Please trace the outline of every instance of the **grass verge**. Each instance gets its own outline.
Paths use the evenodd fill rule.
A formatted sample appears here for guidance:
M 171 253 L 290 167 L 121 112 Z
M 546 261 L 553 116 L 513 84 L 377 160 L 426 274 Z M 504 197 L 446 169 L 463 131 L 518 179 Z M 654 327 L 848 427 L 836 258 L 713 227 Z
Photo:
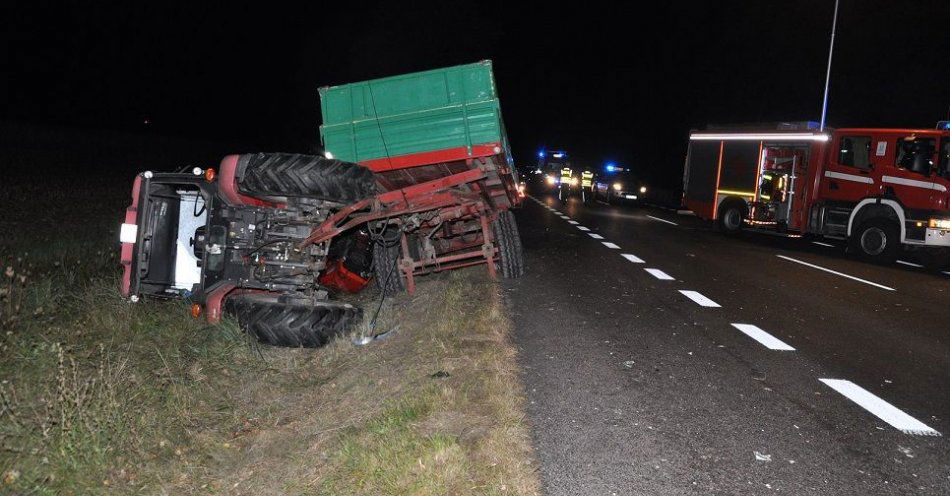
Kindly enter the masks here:
M 14 248 L 0 246 L 0 353 L 0 492 L 16 494 L 481 494 L 537 494 L 538 483 L 523 414 L 523 396 L 515 369 L 514 352 L 498 289 L 479 269 L 427 278 L 414 298 L 404 294 L 386 302 L 378 329 L 395 331 L 361 348 L 344 338 L 318 350 L 268 348 L 251 341 L 230 321 L 213 328 L 190 318 L 183 303 L 149 301 L 133 305 L 118 298 L 113 245 L 102 241 L 19 252 L 28 242 Z M 375 308 L 368 296 L 365 307 Z

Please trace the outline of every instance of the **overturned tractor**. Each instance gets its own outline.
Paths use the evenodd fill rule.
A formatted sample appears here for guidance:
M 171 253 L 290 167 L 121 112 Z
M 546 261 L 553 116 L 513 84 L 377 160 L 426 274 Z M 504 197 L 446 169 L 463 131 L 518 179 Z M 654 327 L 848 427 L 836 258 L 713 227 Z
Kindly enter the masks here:
M 333 293 L 361 291 L 372 279 L 384 294 L 414 289 L 416 276 L 484 263 L 490 274 L 518 278 L 525 268 L 516 222 L 510 211 L 521 199 L 503 127 L 489 62 L 321 89 L 324 124 L 320 129 L 328 157 L 280 153 L 230 155 L 215 169 L 198 169 L 183 173 L 141 173 L 134 179 L 132 201 L 121 230 L 124 296 L 137 301 L 140 296 L 189 299 L 193 304 L 193 315 L 203 314 L 211 324 L 219 321 L 223 310 L 235 315 L 242 327 L 265 343 L 284 346 L 319 346 L 361 320 L 362 309 L 332 299 Z

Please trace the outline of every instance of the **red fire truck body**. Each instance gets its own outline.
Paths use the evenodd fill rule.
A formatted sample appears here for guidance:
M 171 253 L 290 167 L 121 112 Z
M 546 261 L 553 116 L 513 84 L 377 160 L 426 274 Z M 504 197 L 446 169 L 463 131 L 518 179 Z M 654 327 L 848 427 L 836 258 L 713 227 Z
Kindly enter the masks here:
M 950 242 L 950 131 L 934 129 L 838 129 L 821 132 L 806 125 L 785 124 L 768 130 L 713 130 L 691 133 L 684 175 L 684 202 L 699 217 L 716 221 L 724 232 L 735 232 L 745 227 L 775 230 L 792 234 L 812 234 L 848 240 L 852 249 L 866 258 L 884 261 L 896 257 L 901 246 L 947 252 Z

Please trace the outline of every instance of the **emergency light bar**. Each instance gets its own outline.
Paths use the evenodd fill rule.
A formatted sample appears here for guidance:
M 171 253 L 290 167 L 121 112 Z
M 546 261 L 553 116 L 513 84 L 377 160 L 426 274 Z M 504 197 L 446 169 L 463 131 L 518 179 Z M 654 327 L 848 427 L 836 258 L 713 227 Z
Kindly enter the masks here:
M 824 134 L 800 133 L 698 133 L 690 135 L 690 141 L 702 141 L 707 140 L 712 141 L 735 140 L 762 141 L 762 140 L 779 141 L 819 141 L 824 142 L 829 140 L 829 136 Z

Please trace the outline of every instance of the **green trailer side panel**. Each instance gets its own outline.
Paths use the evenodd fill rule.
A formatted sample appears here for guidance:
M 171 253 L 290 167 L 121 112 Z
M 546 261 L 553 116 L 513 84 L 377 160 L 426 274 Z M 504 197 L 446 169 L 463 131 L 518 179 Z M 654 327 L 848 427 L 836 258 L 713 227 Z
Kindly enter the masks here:
M 323 123 L 320 127 L 321 138 L 325 149 L 338 159 L 355 162 L 490 143 L 502 143 L 505 150 L 507 146 L 490 60 L 477 63 L 337 86 L 320 88 Z

